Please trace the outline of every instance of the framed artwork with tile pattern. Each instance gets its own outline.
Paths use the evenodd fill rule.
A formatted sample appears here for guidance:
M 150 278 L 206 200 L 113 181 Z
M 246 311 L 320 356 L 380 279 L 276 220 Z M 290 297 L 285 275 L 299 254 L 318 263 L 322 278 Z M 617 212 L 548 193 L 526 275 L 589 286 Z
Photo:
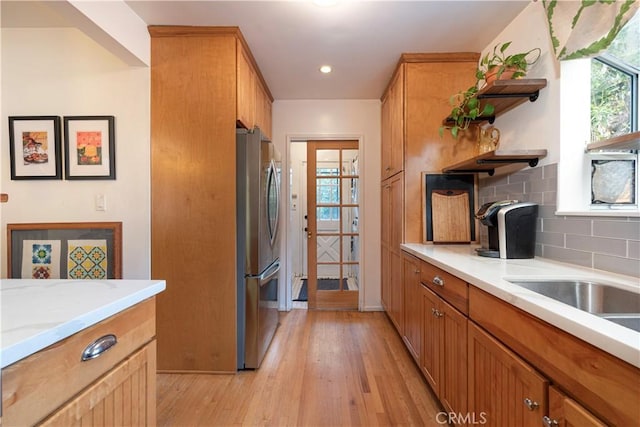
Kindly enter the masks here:
M 78 279 L 83 280 L 122 279 L 122 222 L 86 222 L 84 223 L 37 223 L 7 224 L 7 241 L 8 277 L 27 279 Z

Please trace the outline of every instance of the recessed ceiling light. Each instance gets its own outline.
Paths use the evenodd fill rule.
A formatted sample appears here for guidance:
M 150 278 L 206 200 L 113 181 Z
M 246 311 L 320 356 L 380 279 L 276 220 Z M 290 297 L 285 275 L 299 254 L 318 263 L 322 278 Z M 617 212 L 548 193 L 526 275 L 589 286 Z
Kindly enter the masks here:
M 322 65 L 319 70 L 323 73 L 326 74 L 330 73 L 332 71 L 332 67 L 328 65 Z

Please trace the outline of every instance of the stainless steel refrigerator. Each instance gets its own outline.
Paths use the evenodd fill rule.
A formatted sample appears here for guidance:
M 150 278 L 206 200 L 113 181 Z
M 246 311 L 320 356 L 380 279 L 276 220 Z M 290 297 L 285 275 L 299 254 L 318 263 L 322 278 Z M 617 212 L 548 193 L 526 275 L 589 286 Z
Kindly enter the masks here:
M 272 142 L 262 135 L 259 128 L 250 131 L 243 129 L 237 129 L 236 153 L 237 163 L 237 268 L 238 286 L 237 290 L 238 338 L 238 369 L 255 369 L 259 367 L 278 326 L 278 282 L 280 267 L 279 253 L 280 249 L 278 227 L 280 196 L 281 158 Z

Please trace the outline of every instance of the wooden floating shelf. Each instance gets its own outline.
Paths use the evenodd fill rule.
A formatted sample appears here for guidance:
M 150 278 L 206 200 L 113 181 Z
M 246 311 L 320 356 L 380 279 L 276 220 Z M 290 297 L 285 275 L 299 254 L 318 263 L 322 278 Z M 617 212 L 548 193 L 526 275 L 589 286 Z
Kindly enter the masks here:
M 477 96 L 480 101 L 480 112 L 487 102 L 491 103 L 495 108 L 493 116 L 482 116 L 471 122 L 478 123 L 486 122 L 493 123 L 496 117 L 512 109 L 528 100 L 532 102 L 536 101 L 539 95 L 539 91 L 547 86 L 547 79 L 510 79 L 506 80 L 497 80 L 485 86 L 479 91 Z M 443 123 L 448 124 L 452 123 L 451 117 L 447 117 Z
M 505 166 L 519 163 L 526 164 L 531 167 L 535 167 L 538 163 L 539 159 L 544 157 L 548 154 L 545 148 L 540 150 L 498 150 L 485 153 L 443 169 L 443 173 L 474 173 L 483 172 L 487 173 L 491 176 L 495 173 L 495 169 L 501 166 Z
M 587 146 L 587 150 L 640 150 L 640 131 L 627 134 L 588 144 Z

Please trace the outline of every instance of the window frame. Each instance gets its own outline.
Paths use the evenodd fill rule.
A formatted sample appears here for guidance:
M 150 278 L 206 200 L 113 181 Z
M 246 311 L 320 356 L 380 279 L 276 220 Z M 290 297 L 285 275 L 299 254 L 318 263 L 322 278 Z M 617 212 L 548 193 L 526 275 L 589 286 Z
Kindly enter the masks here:
M 608 53 L 604 53 L 591 59 L 594 61 L 598 61 L 630 77 L 631 79 L 631 92 L 630 105 L 631 109 L 630 114 L 631 120 L 630 127 L 632 132 L 638 131 L 638 100 L 639 96 L 638 89 L 639 91 L 638 82 L 640 74 L 640 69 L 635 67 Z

